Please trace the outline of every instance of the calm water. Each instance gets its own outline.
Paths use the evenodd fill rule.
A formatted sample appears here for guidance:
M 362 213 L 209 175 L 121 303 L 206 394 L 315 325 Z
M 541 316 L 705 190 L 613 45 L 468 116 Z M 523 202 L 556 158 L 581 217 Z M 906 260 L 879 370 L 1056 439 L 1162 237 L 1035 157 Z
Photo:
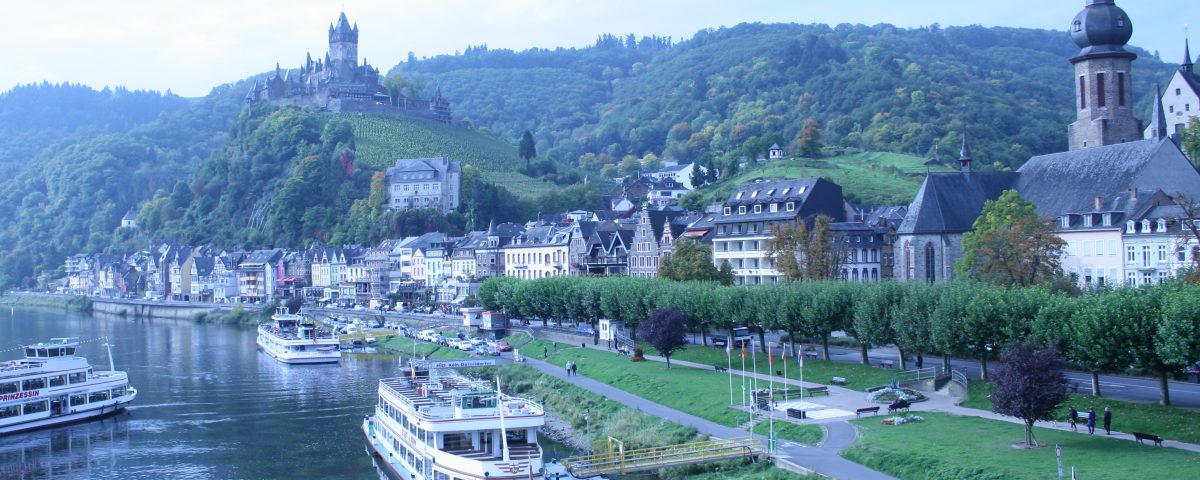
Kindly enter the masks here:
M 336 366 L 286 366 L 256 351 L 254 328 L 167 320 L 142 320 L 17 310 L 14 315 L 0 310 L 0 350 L 55 337 L 74 336 L 87 340 L 110 336 L 117 370 L 127 370 L 139 396 L 127 412 L 109 419 L 0 438 L 0 478 L 240 479 L 301 478 L 380 478 L 366 451 L 359 424 L 375 403 L 377 379 L 398 374 L 395 358 L 379 355 L 351 355 Z M 80 349 L 99 370 L 107 370 L 108 359 L 100 340 L 83 344 Z M 0 359 L 18 359 L 20 351 L 0 351 Z

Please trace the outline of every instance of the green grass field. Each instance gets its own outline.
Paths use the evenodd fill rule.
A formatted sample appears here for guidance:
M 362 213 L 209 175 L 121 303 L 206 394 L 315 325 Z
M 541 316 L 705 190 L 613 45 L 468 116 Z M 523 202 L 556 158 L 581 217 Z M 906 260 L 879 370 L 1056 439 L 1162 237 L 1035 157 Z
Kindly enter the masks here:
M 1130 441 L 1036 428 L 1035 439 L 1051 447 L 1027 450 L 1015 448 L 1011 444 L 1024 441 L 1024 427 L 1018 424 L 984 419 L 931 413 L 924 415 L 926 422 L 896 426 L 883 425 L 879 418 L 854 420 L 861 437 L 856 444 L 841 453 L 846 458 L 903 479 L 1049 479 L 1057 476 L 1054 444 L 1062 447 L 1066 475 L 1070 476 L 1070 468 L 1074 465 L 1079 479 L 1194 478 L 1200 466 L 1200 455 L 1182 450 L 1141 445 Z
M 1124 432 L 1142 432 L 1156 434 L 1166 439 L 1200 444 L 1200 412 L 1192 410 L 1155 404 L 1149 404 L 1126 402 L 1083 394 L 1072 394 L 1069 400 L 1056 416 L 1060 422 L 1066 422 L 1068 406 L 1074 405 L 1082 416 L 1090 408 L 1095 408 L 1098 415 L 1098 427 L 1105 407 L 1110 407 L 1113 412 L 1113 430 Z M 965 407 L 991 411 L 991 403 L 988 398 L 991 393 L 993 384 L 980 380 L 970 380 L 968 398 L 961 405 Z
M 841 377 L 847 379 L 845 387 L 860 391 L 865 391 L 870 388 L 889 384 L 897 370 L 883 369 L 867 365 L 844 363 L 820 360 L 806 359 L 804 365 L 804 381 L 829 385 L 832 377 Z M 723 367 L 727 365 L 727 357 L 724 348 L 691 345 L 671 355 L 673 360 L 682 360 Z M 796 358 L 790 358 L 786 372 L 787 378 L 799 380 L 801 374 Z M 757 372 L 768 373 L 768 364 L 765 353 L 758 352 L 752 357 L 757 357 Z M 732 357 L 733 368 L 740 369 L 742 360 L 740 351 L 734 351 Z M 776 351 L 773 370 L 783 371 L 782 361 Z M 657 355 L 657 351 L 647 344 L 639 343 L 648 355 Z M 755 370 L 749 351 L 746 358 L 746 370 L 751 371 Z
M 415 354 L 417 358 L 449 359 L 454 358 L 465 358 L 470 356 L 469 353 L 455 349 L 417 340 L 399 336 L 396 336 L 380 342 L 380 346 L 396 352 L 406 357 L 409 357 Z
M 799 178 L 819 176 L 842 186 L 844 194 L 851 196 L 861 203 L 882 205 L 907 204 L 919 189 L 926 171 L 949 171 L 945 166 L 924 166 L 926 159 L 908 155 L 880 152 L 869 152 L 844 156 L 816 159 L 793 158 L 771 162 L 755 167 L 713 187 L 708 187 L 700 191 L 707 203 L 725 200 L 737 185 L 764 178 Z
M 420 118 L 394 117 L 372 114 L 343 113 L 339 114 L 330 113 L 350 122 L 354 130 L 358 157 L 361 161 L 378 168 L 386 168 L 394 165 L 396 159 L 431 157 L 444 155 L 479 169 L 484 180 L 500 185 L 519 196 L 532 197 L 556 188 L 553 184 L 528 177 L 515 171 L 525 163 L 518 157 L 517 147 L 476 131 Z

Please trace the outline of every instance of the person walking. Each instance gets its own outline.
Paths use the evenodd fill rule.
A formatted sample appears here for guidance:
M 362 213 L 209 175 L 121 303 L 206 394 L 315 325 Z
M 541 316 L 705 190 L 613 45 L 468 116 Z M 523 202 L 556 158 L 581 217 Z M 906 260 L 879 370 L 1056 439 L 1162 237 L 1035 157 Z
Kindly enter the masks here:
M 571 376 L 573 372 L 573 363 L 571 362 L 567 362 L 565 366 L 566 372 L 568 376 Z
M 571 366 L 571 370 L 572 376 L 577 376 L 577 367 L 578 367 L 577 363 L 573 362 L 572 362 Z
M 1072 431 L 1077 431 L 1078 412 L 1074 406 L 1070 406 L 1068 413 L 1069 426 Z
M 1111 425 L 1112 415 L 1111 408 L 1106 406 L 1104 410 L 1103 421 L 1104 428 L 1106 431 L 1106 435 L 1111 435 Z
M 548 358 L 548 349 L 545 345 L 543 348 L 543 358 L 546 359 Z
M 1094 434 L 1096 423 L 1097 415 L 1093 407 L 1089 407 L 1087 419 L 1087 424 L 1088 430 L 1090 435 Z

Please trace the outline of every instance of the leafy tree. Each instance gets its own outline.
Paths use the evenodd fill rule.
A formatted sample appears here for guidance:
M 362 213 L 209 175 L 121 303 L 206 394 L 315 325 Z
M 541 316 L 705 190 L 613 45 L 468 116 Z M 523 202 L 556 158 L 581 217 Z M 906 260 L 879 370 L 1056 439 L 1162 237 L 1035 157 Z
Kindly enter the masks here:
M 965 351 L 968 340 L 962 327 L 963 320 L 966 316 L 966 310 L 973 293 L 973 284 L 963 281 L 954 281 L 933 286 L 940 291 L 936 305 L 932 311 L 931 325 L 932 341 L 934 347 L 942 356 L 943 371 L 950 371 L 950 356 Z
M 812 293 L 809 301 L 805 303 L 806 309 L 803 316 L 807 325 L 806 330 L 818 336 L 820 339 L 825 360 L 830 360 L 829 344 L 828 340 L 833 331 L 845 329 L 852 315 L 854 303 L 849 284 L 838 282 L 822 282 L 817 284 L 816 290 Z
M 1033 204 L 1021 198 L 1015 190 L 1007 190 L 996 200 L 987 202 L 972 231 L 963 236 L 963 256 L 955 265 L 960 276 L 973 278 L 996 285 L 1011 286 L 1027 286 L 1041 284 L 1048 284 L 1062 273 L 1060 261 L 1065 244 L 1055 233 L 1050 220 L 1039 217 Z
M 711 247 L 686 239 L 682 239 L 674 242 L 671 254 L 664 257 L 658 268 L 658 277 L 679 281 L 720 281 L 720 272 L 717 267 L 713 265 Z
M 795 147 L 801 156 L 809 158 L 815 158 L 820 156 L 822 145 L 819 128 L 819 124 L 815 119 L 809 118 L 804 121 L 804 127 L 797 136 L 794 142 Z
M 1133 337 L 1142 333 L 1131 330 L 1125 319 L 1139 314 L 1132 310 L 1137 293 L 1135 289 L 1123 288 L 1106 294 L 1095 294 L 1080 298 L 1078 302 L 1078 309 L 1066 324 L 1070 347 L 1065 353 L 1070 362 L 1091 373 L 1092 379 L 1092 395 L 1101 397 L 1099 373 L 1120 372 L 1130 365 L 1130 345 L 1134 342 Z
M 1033 426 L 1036 421 L 1052 421 L 1057 409 L 1063 405 L 1069 397 L 1067 389 L 1067 381 L 1054 348 L 1048 347 L 1036 352 L 1032 345 L 1023 342 L 1012 345 L 1001 358 L 1003 365 L 993 377 L 994 388 L 991 397 L 994 412 L 1023 419 L 1026 429 L 1026 446 L 1037 446 L 1033 433 Z
M 526 161 L 526 165 L 528 168 L 529 161 L 537 156 L 537 154 L 534 140 L 530 131 L 526 130 L 522 135 L 519 146 L 519 156 Z
M 775 270 L 781 272 L 786 280 L 795 280 L 801 278 L 803 274 L 798 256 L 803 244 L 807 242 L 807 228 L 803 221 L 794 224 L 782 222 L 776 223 L 768 228 L 772 237 L 766 242 L 765 251 L 765 257 L 773 263 Z
M 919 356 L 933 348 L 931 317 L 937 301 L 936 294 L 940 291 L 922 282 L 911 282 L 902 286 L 903 291 L 902 299 L 891 314 L 891 328 L 894 333 L 894 341 L 900 352 L 914 353 Z M 903 353 L 900 357 L 902 370 L 908 367 Z
M 962 335 L 967 339 L 966 347 L 973 350 L 981 360 L 981 379 L 988 379 L 988 361 L 992 350 L 997 349 L 1006 342 L 1005 325 L 1009 319 L 1010 311 L 1006 293 L 999 288 L 980 288 L 976 287 L 973 291 L 965 306 L 965 315 L 960 326 L 963 331 Z
M 1191 362 L 1200 357 L 1200 303 L 1195 301 L 1200 296 L 1200 292 L 1193 285 L 1177 285 L 1166 292 L 1161 299 L 1161 313 L 1153 340 L 1156 353 L 1164 367 L 1179 370 L 1191 365 Z M 1160 377 L 1160 390 L 1168 394 L 1165 374 Z M 1169 400 L 1169 396 L 1162 397 Z
M 632 155 L 625 155 L 622 159 L 619 165 L 619 171 L 620 175 L 625 176 L 633 175 L 637 173 L 641 167 L 641 163 L 639 159 Z
M 857 284 L 859 291 L 854 300 L 852 330 L 859 343 L 862 363 L 869 364 L 868 349 L 872 346 L 882 346 L 892 343 L 895 339 L 895 332 L 892 328 L 892 316 L 903 299 L 903 292 L 897 283 L 889 281 Z M 900 356 L 903 363 L 904 351 L 900 350 Z
M 1183 148 L 1190 158 L 1193 164 L 1200 168 L 1200 117 L 1193 117 L 1188 123 L 1186 127 L 1180 133 L 1180 140 Z

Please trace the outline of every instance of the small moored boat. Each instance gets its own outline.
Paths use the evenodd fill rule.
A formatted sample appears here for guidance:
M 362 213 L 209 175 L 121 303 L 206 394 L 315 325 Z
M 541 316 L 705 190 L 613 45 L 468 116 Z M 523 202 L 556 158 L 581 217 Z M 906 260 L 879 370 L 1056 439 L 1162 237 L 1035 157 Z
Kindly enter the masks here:
M 286 307 L 281 307 L 272 317 L 272 322 L 258 326 L 257 345 L 278 361 L 288 364 L 303 364 L 336 363 L 340 360 L 341 355 L 338 338 L 329 330 L 320 328 L 314 323 L 306 320 L 302 315 L 288 313 Z

